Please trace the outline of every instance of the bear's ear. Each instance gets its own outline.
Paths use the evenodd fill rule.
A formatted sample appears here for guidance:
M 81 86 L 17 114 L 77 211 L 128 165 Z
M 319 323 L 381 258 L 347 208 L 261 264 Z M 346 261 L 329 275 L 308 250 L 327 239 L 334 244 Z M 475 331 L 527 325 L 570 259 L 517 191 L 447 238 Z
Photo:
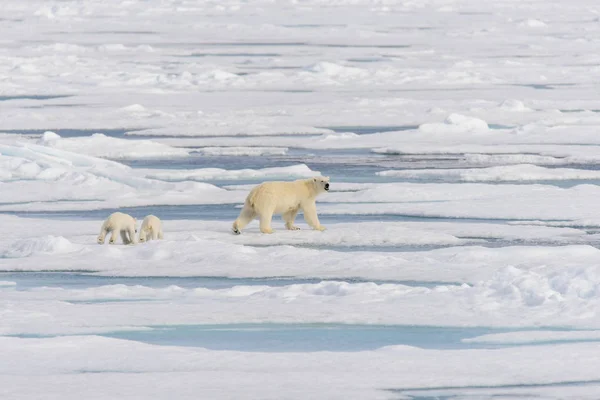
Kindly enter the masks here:
M 315 176 L 313 179 L 313 182 L 317 182 L 317 178 Z

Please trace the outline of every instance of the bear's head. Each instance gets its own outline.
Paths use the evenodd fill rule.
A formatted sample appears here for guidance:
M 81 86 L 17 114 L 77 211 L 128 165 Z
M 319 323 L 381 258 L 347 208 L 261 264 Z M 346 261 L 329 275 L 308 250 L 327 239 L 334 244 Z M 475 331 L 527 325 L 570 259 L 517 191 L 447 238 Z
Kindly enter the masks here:
M 315 186 L 317 194 L 325 191 L 329 191 L 330 185 L 330 178 L 321 176 L 322 177 L 316 177 L 312 178 L 313 183 Z

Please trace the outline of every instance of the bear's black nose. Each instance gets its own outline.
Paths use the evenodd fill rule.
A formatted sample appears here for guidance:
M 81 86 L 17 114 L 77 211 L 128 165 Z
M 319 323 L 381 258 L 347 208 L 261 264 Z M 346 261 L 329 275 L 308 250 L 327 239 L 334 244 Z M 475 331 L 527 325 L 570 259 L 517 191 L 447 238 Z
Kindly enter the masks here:
M 324 190 L 329 190 L 329 183 L 326 183 L 324 187 L 326 189 Z

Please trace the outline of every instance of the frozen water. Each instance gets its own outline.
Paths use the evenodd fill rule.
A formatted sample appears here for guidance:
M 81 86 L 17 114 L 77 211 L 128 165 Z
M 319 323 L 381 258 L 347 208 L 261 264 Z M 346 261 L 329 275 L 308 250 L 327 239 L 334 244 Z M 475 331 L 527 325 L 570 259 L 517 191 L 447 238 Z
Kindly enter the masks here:
M 396 1 L 345 0 L 189 2 L 176 0 L 79 2 L 5 0 L 0 21 L 0 349 L 0 394 L 7 399 L 71 398 L 216 399 L 561 398 L 596 399 L 600 386 L 598 358 L 600 291 L 600 125 L 599 8 L 592 0 L 531 2 L 454 0 Z M 317 207 L 325 232 L 311 231 L 300 213 L 296 221 L 301 231 L 286 231 L 280 217 L 273 218 L 274 235 L 262 235 L 255 221 L 239 236 L 229 231 L 250 188 L 265 180 L 287 180 L 317 175 L 331 176 L 331 191 L 319 197 Z M 102 220 L 117 209 L 141 219 L 151 213 L 163 219 L 166 239 L 133 246 L 96 244 Z

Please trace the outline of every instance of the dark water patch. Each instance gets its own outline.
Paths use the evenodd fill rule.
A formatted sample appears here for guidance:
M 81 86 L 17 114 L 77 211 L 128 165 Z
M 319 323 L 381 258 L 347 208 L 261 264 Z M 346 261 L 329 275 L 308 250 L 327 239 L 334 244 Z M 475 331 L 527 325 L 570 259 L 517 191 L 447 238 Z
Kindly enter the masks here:
M 541 90 L 551 90 L 563 87 L 569 87 L 576 86 L 576 84 L 574 83 L 550 83 L 548 84 L 512 84 L 512 86 L 525 87 L 534 88 L 532 89 Z
M 187 325 L 152 326 L 153 330 L 127 331 L 100 334 L 108 337 L 131 340 L 160 345 L 200 347 L 215 350 L 272 352 L 353 351 L 374 350 L 385 346 L 396 345 L 406 345 L 429 349 L 461 349 L 490 347 L 472 343 L 463 343 L 462 339 L 491 333 L 508 332 L 502 329 L 388 325 L 313 324 L 294 324 L 258 323 L 256 324 Z
M 119 35 L 155 35 L 159 33 L 155 31 L 142 31 L 116 30 L 112 30 L 110 31 L 92 31 L 80 32 L 84 34 L 101 35 L 114 35 L 112 34 Z M 60 32 L 62 35 L 62 33 L 71 35 L 74 33 L 72 32 Z
M 184 57 L 280 57 L 283 55 L 279 53 L 192 53 Z
M 30 109 L 34 109 L 53 108 L 65 108 L 82 107 L 86 107 L 86 105 L 82 104 L 41 104 L 43 105 L 39 105 L 25 106 L 21 108 Z
M 498 398 L 506 399 L 507 398 L 524 399 L 547 398 L 546 393 L 526 392 L 514 392 L 511 390 L 526 389 L 539 389 L 582 386 L 593 386 L 600 385 L 600 380 L 570 380 L 547 383 L 511 384 L 487 385 L 467 385 L 445 386 L 437 386 L 405 388 L 394 388 L 384 389 L 387 391 L 402 395 L 402 398 L 406 398 L 414 400 L 437 400 L 458 398 L 462 399 L 469 398 L 483 398 L 487 399 Z
M 412 47 L 411 45 L 393 44 L 314 44 L 310 46 L 332 48 L 366 48 L 387 49 L 403 49 Z
M 233 221 L 238 216 L 242 205 L 241 203 L 209 205 L 158 205 L 90 210 L 33 211 L 0 211 L 0 215 L 14 215 L 25 218 L 46 218 L 60 220 L 70 220 L 74 219 L 87 220 L 103 220 L 113 212 L 120 211 L 131 215 L 139 220 L 150 214 L 158 215 L 162 220 L 180 220 Z M 453 217 L 414 215 L 390 212 L 383 214 L 329 214 L 325 211 L 321 210 L 318 217 L 323 224 L 341 222 L 391 222 L 414 221 L 428 221 L 462 223 L 486 223 L 503 224 L 518 221 L 530 221 L 531 218 L 524 219 L 504 218 Z M 570 222 L 560 219 L 538 220 L 544 222 Z M 274 221 L 281 221 L 280 216 L 275 216 Z M 298 219 L 304 218 L 300 212 Z M 253 227 L 253 223 L 258 224 L 255 220 L 249 227 Z
M 431 176 L 415 177 L 387 176 L 387 182 L 404 183 L 444 183 L 459 184 L 463 183 L 474 184 L 484 184 L 493 186 L 500 185 L 516 185 L 520 186 L 541 185 L 553 186 L 566 189 L 585 184 L 591 185 L 600 186 L 600 179 L 559 179 L 551 180 L 547 179 L 531 180 L 488 180 L 479 180 L 475 179 L 466 181 L 460 177 L 452 176 Z M 371 181 L 377 183 L 376 179 Z
M 295 47 L 311 47 L 334 48 L 369 48 L 392 49 L 399 49 L 410 48 L 412 45 L 398 44 L 354 44 L 332 43 L 322 43 L 300 42 L 207 42 L 205 43 L 195 43 L 194 45 L 199 47 L 204 46 L 219 47 L 217 46 L 264 47 L 280 47 L 284 46 Z
M 201 153 L 191 153 L 190 157 L 183 157 L 175 159 L 131 160 L 120 160 L 118 161 L 133 168 L 156 169 L 164 170 L 177 169 L 189 169 L 218 168 L 228 170 L 257 169 L 292 166 L 298 164 L 299 162 L 288 160 L 281 156 L 276 155 L 262 156 L 215 156 L 205 155 Z M 238 180 L 228 181 L 236 183 Z
M 141 221 L 147 215 L 152 214 L 157 215 L 164 220 L 177 220 L 181 219 L 198 220 L 235 220 L 239 214 L 241 208 L 237 208 L 235 204 L 221 204 L 217 205 L 160 205 L 133 207 L 128 207 L 88 210 L 35 211 L 0 211 L 0 214 L 15 215 L 20 217 L 41 218 L 50 218 L 60 220 L 70 220 L 74 219 L 89 220 L 103 220 L 109 215 L 114 212 L 120 211 L 131 215 Z
M 244 65 L 243 67 L 244 69 L 255 70 L 296 70 L 304 68 L 304 66 L 259 66 L 251 65 L 253 66 L 248 65 Z
M 328 126 L 316 127 L 322 129 L 328 129 L 333 131 L 337 133 L 349 132 L 359 134 L 370 134 L 387 132 L 398 131 L 405 131 L 418 129 L 419 125 L 398 125 L 396 126 Z
M 512 129 L 516 127 L 514 126 L 500 124 L 488 124 L 488 127 L 493 130 L 501 130 Z
M 283 24 L 282 27 L 291 28 L 318 28 L 323 27 L 327 28 L 332 27 L 345 27 L 348 25 L 344 24 Z
M 192 45 L 199 46 L 197 47 L 206 46 L 215 47 L 224 46 L 231 47 L 229 46 L 252 47 L 274 47 L 291 46 L 289 47 L 306 46 L 310 44 L 306 42 L 202 42 L 200 43 L 189 43 Z M 169 45 L 177 44 L 173 43 Z
M 463 284 L 459 282 L 427 281 L 401 280 L 371 280 L 359 278 L 337 278 L 333 277 L 323 278 L 300 278 L 285 276 L 272 276 L 249 278 L 240 278 L 221 276 L 185 276 L 181 277 L 171 276 L 137 276 L 133 277 L 119 276 L 105 276 L 95 274 L 91 271 L 67 272 L 63 271 L 45 272 L 33 271 L 10 271 L 8 272 L 0 272 L 0 280 L 16 282 L 15 290 L 28 290 L 41 287 L 57 287 L 67 289 L 83 289 L 118 284 L 132 286 L 137 285 L 154 288 L 162 288 L 170 286 L 176 286 L 188 289 L 198 288 L 219 289 L 230 288 L 236 286 L 265 286 L 278 287 L 299 284 L 315 284 L 332 281 L 354 283 L 398 284 L 415 287 L 455 286 Z
M 73 95 L 38 95 L 32 94 L 30 95 L 10 95 L 0 96 L 0 101 L 21 100 L 47 100 L 73 97 Z
M 365 57 L 363 58 L 351 58 L 347 59 L 348 62 L 365 63 L 370 63 L 383 62 L 388 60 L 384 58 L 373 58 Z

